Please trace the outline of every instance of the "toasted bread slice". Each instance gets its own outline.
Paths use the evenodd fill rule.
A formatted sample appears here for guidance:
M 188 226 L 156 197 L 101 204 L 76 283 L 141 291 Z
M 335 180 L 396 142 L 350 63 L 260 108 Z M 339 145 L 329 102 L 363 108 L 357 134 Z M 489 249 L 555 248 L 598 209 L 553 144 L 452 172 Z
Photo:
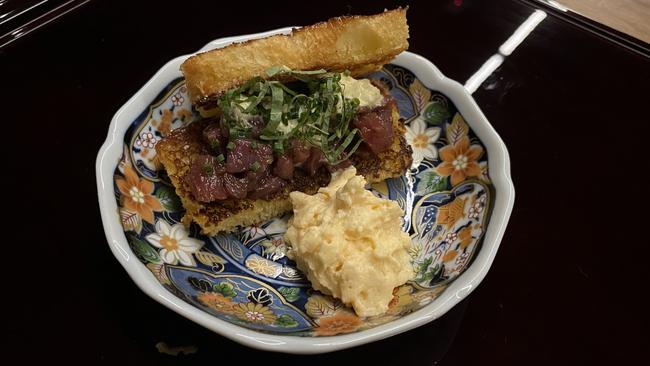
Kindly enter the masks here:
M 256 224 L 291 211 L 292 207 L 288 194 L 292 191 L 300 191 L 309 194 L 315 193 L 319 188 L 328 184 L 330 179 L 330 173 L 322 168 L 315 176 L 309 176 L 299 170 L 284 190 L 267 200 L 257 199 L 229 200 L 217 202 L 205 203 L 195 200 L 185 178 L 189 171 L 192 155 L 209 153 L 201 140 L 201 133 L 206 124 L 205 122 L 196 122 L 187 126 L 173 131 L 156 145 L 157 157 L 166 170 L 186 211 L 182 222 L 188 226 L 193 220 L 202 228 L 202 232 L 208 235 L 233 231 L 236 227 Z M 351 159 L 359 174 L 363 175 L 369 182 L 379 182 L 392 177 L 401 176 L 412 163 L 412 150 L 404 138 L 405 128 L 396 106 L 392 101 L 393 141 L 389 149 L 375 156 L 355 154 Z
M 409 31 L 406 18 L 407 9 L 399 8 L 394 10 L 371 16 L 356 16 L 340 17 L 294 30 L 290 35 L 278 35 L 231 45 L 227 47 L 198 54 L 187 59 L 181 66 L 193 104 L 197 107 L 205 107 L 213 103 L 219 95 L 257 76 L 265 76 L 264 72 L 272 66 L 283 65 L 295 70 L 310 70 L 325 69 L 329 71 L 340 71 L 349 70 L 353 76 L 359 76 L 379 69 L 408 47 Z

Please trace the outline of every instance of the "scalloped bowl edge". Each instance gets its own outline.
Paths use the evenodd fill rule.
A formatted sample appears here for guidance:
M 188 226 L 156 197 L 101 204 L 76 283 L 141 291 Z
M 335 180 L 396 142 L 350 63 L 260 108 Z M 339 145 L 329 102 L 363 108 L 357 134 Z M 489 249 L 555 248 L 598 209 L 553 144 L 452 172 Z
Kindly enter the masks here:
M 497 193 L 493 209 L 482 246 L 473 263 L 432 303 L 413 313 L 391 322 L 371 329 L 352 334 L 313 338 L 271 335 L 243 328 L 219 319 L 196 308 L 173 295 L 162 286 L 152 274 L 132 253 L 120 223 L 113 187 L 113 174 L 122 152 L 122 138 L 129 125 L 168 82 L 180 76 L 179 66 L 189 55 L 177 57 L 167 63 L 132 97 L 116 112 L 110 124 L 107 138 L 98 153 L 96 164 L 96 173 L 99 203 L 105 234 L 112 252 L 139 288 L 158 302 L 189 319 L 225 337 L 250 347 L 270 351 L 300 354 L 311 354 L 329 352 L 352 347 L 389 337 L 425 324 L 441 316 L 471 293 L 484 278 L 493 261 L 506 228 L 514 203 L 514 188 L 510 175 L 510 160 L 505 144 L 483 114 L 474 100 L 462 85 L 445 77 L 429 60 L 410 52 L 402 52 L 391 63 L 410 69 L 426 87 L 440 91 L 452 100 L 469 125 L 484 144 L 487 150 L 490 169 L 490 178 Z M 285 27 L 277 30 L 249 35 L 223 38 L 208 43 L 199 52 L 222 47 L 234 42 L 289 32 L 295 27 Z

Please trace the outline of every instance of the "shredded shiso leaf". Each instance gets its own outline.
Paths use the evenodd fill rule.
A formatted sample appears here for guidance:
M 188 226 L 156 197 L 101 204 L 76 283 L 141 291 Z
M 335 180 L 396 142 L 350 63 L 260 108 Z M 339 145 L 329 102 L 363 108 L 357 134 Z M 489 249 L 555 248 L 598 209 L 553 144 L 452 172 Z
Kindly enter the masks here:
M 306 71 L 292 70 L 284 66 L 275 66 L 266 71 L 269 81 L 259 77 L 250 80 L 239 87 L 229 90 L 218 99 L 218 105 L 223 112 L 223 120 L 229 131 L 231 139 L 249 136 L 252 126 L 249 120 L 261 117 L 267 123 L 260 135 L 260 140 L 268 142 L 275 151 L 281 152 L 289 146 L 290 139 L 301 139 L 320 149 L 329 163 L 333 165 L 340 163 L 353 154 L 362 142 L 358 130 L 350 125 L 358 111 L 359 103 L 358 98 L 348 98 L 344 97 L 340 79 L 345 73 L 336 73 L 319 70 Z M 297 80 L 289 83 L 282 83 L 279 79 Z

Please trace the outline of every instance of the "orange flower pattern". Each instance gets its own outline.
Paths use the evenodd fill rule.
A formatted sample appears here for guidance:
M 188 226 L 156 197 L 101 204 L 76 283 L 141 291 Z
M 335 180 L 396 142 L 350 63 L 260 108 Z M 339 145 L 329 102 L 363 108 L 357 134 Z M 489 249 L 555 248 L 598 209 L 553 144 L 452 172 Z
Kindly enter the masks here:
M 211 308 L 217 311 L 225 313 L 233 313 L 233 303 L 231 299 L 222 295 L 218 293 L 210 292 L 203 292 L 196 296 L 199 301 L 206 306 Z
M 390 301 L 389 306 L 387 313 L 392 314 L 398 314 L 408 306 L 412 303 L 412 299 L 411 295 L 413 291 L 412 287 L 408 285 L 405 285 L 398 287 L 393 290 L 393 299 Z
M 122 206 L 132 212 L 136 212 L 147 222 L 154 224 L 154 211 L 159 212 L 164 210 L 158 198 L 152 195 L 154 190 L 154 184 L 144 179 L 140 179 L 135 172 L 130 164 L 124 165 L 124 172 L 125 178 L 117 177 L 115 181 L 121 194 L 120 201 Z
M 439 153 L 442 162 L 437 168 L 437 172 L 442 176 L 451 176 L 451 184 L 454 186 L 462 182 L 468 177 L 478 177 L 481 173 L 481 168 L 477 161 L 481 156 L 483 152 L 483 148 L 479 145 L 470 145 L 470 141 L 467 136 L 463 136 L 455 144 L 446 146 L 440 149 Z
M 458 197 L 448 204 L 440 207 L 439 210 L 438 215 L 436 218 L 436 223 L 439 224 L 445 225 L 448 229 L 453 227 L 459 219 L 460 220 L 464 215 L 464 209 L 467 198 Z
M 457 255 L 459 253 L 455 250 L 450 250 L 446 252 L 442 259 L 443 259 L 444 262 L 447 262 L 454 259 Z
M 174 117 L 173 112 L 170 110 L 166 109 L 165 111 L 164 109 L 158 128 L 159 131 L 163 137 L 167 135 L 171 130 L 173 117 Z
M 344 333 L 349 333 L 357 330 L 363 323 L 359 317 L 347 311 L 339 311 L 333 315 L 320 318 L 318 322 L 318 326 L 315 330 L 315 335 L 320 336 L 331 336 Z
M 458 233 L 458 237 L 460 240 L 460 249 L 464 250 L 472 241 L 472 228 L 471 226 L 467 226 L 459 231 Z
M 176 112 L 176 118 L 180 119 L 181 121 L 184 125 L 189 123 L 192 119 L 192 113 L 189 109 L 181 108 L 183 109 L 178 109 Z

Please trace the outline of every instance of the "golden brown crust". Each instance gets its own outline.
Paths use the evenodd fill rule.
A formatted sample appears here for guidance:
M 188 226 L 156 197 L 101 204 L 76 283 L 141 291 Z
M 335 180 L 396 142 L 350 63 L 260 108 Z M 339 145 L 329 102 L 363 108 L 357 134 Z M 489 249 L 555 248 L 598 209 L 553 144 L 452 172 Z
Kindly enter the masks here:
M 369 183 L 379 182 L 389 178 L 401 176 L 412 165 L 412 151 L 411 147 L 406 141 L 404 137 L 406 130 L 404 124 L 400 119 L 399 112 L 395 104 L 392 105 L 393 131 L 393 142 L 389 148 L 376 156 L 372 155 L 368 156 L 353 155 L 351 159 L 359 174 L 363 175 Z
M 198 107 L 210 104 L 220 94 L 256 76 L 262 76 L 267 69 L 273 66 L 282 65 L 298 70 L 308 70 L 325 69 L 329 71 L 351 70 L 352 76 L 359 76 L 379 69 L 408 47 L 409 30 L 406 19 L 406 9 L 399 8 L 370 16 L 353 16 L 333 18 L 327 21 L 296 29 L 289 35 L 279 35 L 233 44 L 227 47 L 198 54 L 187 59 L 181 66 L 192 101 Z
M 232 231 L 238 226 L 244 226 L 258 223 L 291 211 L 292 207 L 287 194 L 292 191 L 299 191 L 311 194 L 329 183 L 330 175 L 324 168 L 311 178 L 298 169 L 294 178 L 284 190 L 268 200 L 256 200 L 248 199 L 206 203 L 199 202 L 195 200 L 184 178 L 189 172 L 191 157 L 196 154 L 208 153 L 201 140 L 201 133 L 207 122 L 195 122 L 186 127 L 172 131 L 166 138 L 155 145 L 158 158 L 166 170 L 186 211 L 183 221 L 187 226 L 193 221 L 199 224 L 205 234 L 214 235 L 222 231 Z M 391 147 L 386 151 L 376 156 L 353 155 L 352 160 L 358 171 L 371 183 L 402 175 L 412 164 L 412 150 L 404 138 L 405 126 L 399 118 L 399 112 L 393 102 L 392 107 L 394 139 Z

